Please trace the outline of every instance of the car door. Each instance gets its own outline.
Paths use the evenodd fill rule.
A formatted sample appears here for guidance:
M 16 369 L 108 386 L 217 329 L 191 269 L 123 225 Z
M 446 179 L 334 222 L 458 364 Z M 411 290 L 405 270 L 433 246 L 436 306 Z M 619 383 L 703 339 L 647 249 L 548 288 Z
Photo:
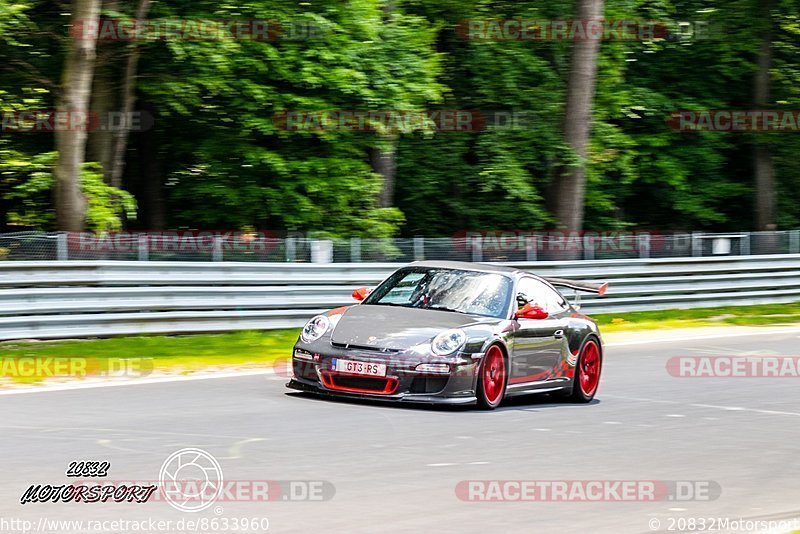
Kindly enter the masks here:
M 509 382 L 509 387 L 549 387 L 545 383 L 553 373 L 553 369 L 559 365 L 567 349 L 565 329 L 566 331 L 569 307 L 563 297 L 542 281 L 532 277 L 524 276 L 518 282 L 516 292 L 516 303 L 519 308 L 529 303 L 540 306 L 550 315 L 544 319 L 516 319 Z

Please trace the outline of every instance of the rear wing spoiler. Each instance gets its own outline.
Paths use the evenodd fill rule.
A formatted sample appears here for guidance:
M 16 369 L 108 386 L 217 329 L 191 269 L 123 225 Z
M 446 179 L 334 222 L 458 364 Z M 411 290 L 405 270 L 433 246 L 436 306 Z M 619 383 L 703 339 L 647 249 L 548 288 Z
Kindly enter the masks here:
M 543 278 L 548 282 L 554 286 L 559 287 L 563 287 L 579 291 L 594 293 L 602 297 L 607 292 L 609 285 L 608 281 L 598 284 L 560 278 Z

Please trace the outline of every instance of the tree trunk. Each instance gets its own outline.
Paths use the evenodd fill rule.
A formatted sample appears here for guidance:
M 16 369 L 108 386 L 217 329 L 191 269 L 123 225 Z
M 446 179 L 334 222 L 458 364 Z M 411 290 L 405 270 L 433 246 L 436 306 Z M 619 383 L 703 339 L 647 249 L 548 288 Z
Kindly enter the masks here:
M 91 110 L 101 117 L 108 117 L 110 112 L 117 110 L 117 100 L 115 92 L 114 73 L 110 65 L 101 65 L 96 66 L 91 98 Z M 89 134 L 87 148 L 87 160 L 100 162 L 105 182 L 111 184 L 114 141 L 114 133 L 106 129 L 97 129 Z
M 122 112 L 124 124 L 115 132 L 114 153 L 111 174 L 111 183 L 114 187 L 121 188 L 123 175 L 125 168 L 125 157 L 127 149 L 130 128 L 129 119 L 134 109 L 136 101 L 135 89 L 137 72 L 140 53 L 138 43 L 134 42 L 131 46 L 123 76 Z M 145 20 L 149 12 L 151 0 L 140 0 L 137 10 L 136 17 L 137 21 Z
M 583 226 L 586 177 L 586 159 L 591 123 L 592 102 L 594 97 L 600 39 L 588 36 L 575 41 L 573 45 L 566 103 L 564 133 L 566 144 L 572 148 L 580 160 L 578 165 L 562 169 L 553 188 L 552 206 L 558 227 L 570 231 L 581 231 Z M 577 0 L 577 8 L 576 19 L 586 25 L 587 21 L 601 20 L 603 12 L 603 0 Z
M 166 229 L 166 210 L 161 161 L 159 157 L 159 149 L 160 145 L 157 131 L 153 129 L 145 130 L 139 137 L 140 156 L 138 159 L 140 167 L 139 172 L 141 179 L 139 200 L 141 208 L 141 217 L 147 230 L 156 231 Z M 155 109 L 145 101 L 142 108 L 155 116 Z
M 775 175 L 771 147 L 765 142 L 757 142 L 754 151 L 755 191 L 755 226 L 757 231 L 774 230 L 776 226 L 776 206 Z M 761 5 L 763 9 L 762 14 L 768 25 L 764 31 L 758 58 L 758 70 L 754 83 L 754 98 L 755 108 L 761 110 L 769 108 L 771 104 L 770 87 L 770 70 L 772 66 L 772 0 L 764 0 Z
M 373 170 L 382 176 L 382 186 L 379 198 L 379 207 L 392 207 L 394 204 L 394 199 L 396 172 L 396 150 L 397 136 L 391 136 L 384 139 L 386 145 L 375 147 L 370 149 L 370 162 Z
M 91 110 L 101 117 L 108 117 L 110 113 L 119 109 L 119 100 L 117 95 L 118 87 L 116 82 L 118 69 L 113 59 L 118 51 L 117 42 L 97 41 L 97 56 L 93 81 L 91 99 Z M 114 151 L 114 133 L 107 129 L 97 129 L 89 134 L 87 148 L 87 160 L 99 162 L 103 173 L 104 181 L 110 185 Z M 117 0 L 103 0 L 102 9 L 114 12 L 120 11 Z
M 372 170 L 382 176 L 382 185 L 379 197 L 379 207 L 384 208 L 394 206 L 394 199 L 396 176 L 396 157 L 397 135 L 388 135 L 379 141 L 379 145 L 370 149 L 369 156 Z M 384 22 L 388 23 L 396 7 L 394 0 L 389 0 L 382 5 L 383 17 Z
M 58 228 L 63 231 L 82 231 L 84 227 L 86 200 L 81 191 L 81 172 L 85 157 L 87 133 L 86 129 L 73 127 L 55 133 L 55 142 L 58 158 L 54 171 L 55 179 L 55 200 Z M 62 84 L 57 109 L 59 113 L 88 113 L 96 48 L 96 39 L 76 35 L 69 41 L 62 78 Z M 97 24 L 100 8 L 100 0 L 73 0 L 72 25 L 84 24 L 92 27 Z

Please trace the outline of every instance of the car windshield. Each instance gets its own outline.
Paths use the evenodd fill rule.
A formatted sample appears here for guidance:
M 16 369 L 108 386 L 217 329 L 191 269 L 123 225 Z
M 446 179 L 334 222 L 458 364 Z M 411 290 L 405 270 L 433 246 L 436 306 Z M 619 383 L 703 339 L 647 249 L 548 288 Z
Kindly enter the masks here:
M 398 306 L 456 312 L 467 314 L 500 318 L 507 317 L 512 285 L 511 279 L 501 274 L 452 269 L 411 267 L 398 271 L 388 278 L 365 299 L 364 304 Z

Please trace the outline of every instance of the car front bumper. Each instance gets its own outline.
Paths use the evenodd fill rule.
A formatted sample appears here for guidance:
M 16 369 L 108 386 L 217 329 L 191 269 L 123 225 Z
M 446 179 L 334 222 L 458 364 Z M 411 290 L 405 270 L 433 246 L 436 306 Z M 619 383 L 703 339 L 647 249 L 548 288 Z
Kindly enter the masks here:
M 476 374 L 480 361 L 480 354 L 474 358 L 470 355 L 462 354 L 445 359 L 408 352 L 385 353 L 381 351 L 337 347 L 328 343 L 306 344 L 300 342 L 294 347 L 292 363 L 293 377 L 286 387 L 297 390 L 353 398 L 367 398 L 386 401 L 452 404 L 472 404 L 477 401 L 475 392 Z M 386 377 L 368 376 L 344 373 L 334 370 L 334 359 L 386 365 Z M 416 367 L 422 363 L 449 363 L 450 373 L 437 373 L 417 371 Z M 307 359 L 301 359 L 294 356 L 298 350 L 307 354 Z

